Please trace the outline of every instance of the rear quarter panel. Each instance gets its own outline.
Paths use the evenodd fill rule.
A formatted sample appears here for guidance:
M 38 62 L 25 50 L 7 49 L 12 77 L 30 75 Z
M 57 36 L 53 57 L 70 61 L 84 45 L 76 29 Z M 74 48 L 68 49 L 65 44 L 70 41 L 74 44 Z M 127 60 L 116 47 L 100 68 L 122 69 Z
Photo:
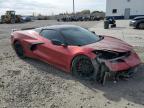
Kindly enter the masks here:
M 16 41 L 20 42 L 20 43 L 22 46 L 24 50 L 25 55 L 29 57 L 34 57 L 35 59 L 35 55 L 31 52 L 29 48 L 30 48 L 30 44 L 33 42 L 36 42 L 41 40 L 38 34 L 32 31 L 16 31 L 12 33 L 11 34 L 11 42 L 13 46 Z

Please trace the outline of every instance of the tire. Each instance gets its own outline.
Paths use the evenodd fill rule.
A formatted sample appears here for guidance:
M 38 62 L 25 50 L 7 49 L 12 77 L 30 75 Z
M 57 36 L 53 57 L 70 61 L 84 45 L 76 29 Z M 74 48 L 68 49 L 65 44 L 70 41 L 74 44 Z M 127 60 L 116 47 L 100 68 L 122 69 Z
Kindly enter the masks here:
M 72 62 L 72 66 L 71 70 L 73 75 L 78 78 L 83 79 L 88 79 L 92 78 L 95 73 L 95 70 L 91 61 L 88 57 L 81 55 L 82 56 L 78 56 L 74 58 Z
M 10 23 L 13 24 L 15 23 L 15 20 L 13 19 L 12 18 Z
M 111 27 L 112 28 L 116 28 L 116 24 L 112 24 Z
M 138 27 L 140 29 L 144 29 L 144 23 L 140 23 Z
M 16 53 L 18 57 L 22 59 L 26 58 L 25 53 L 24 55 L 24 51 L 22 46 L 18 41 L 14 43 L 14 48 Z

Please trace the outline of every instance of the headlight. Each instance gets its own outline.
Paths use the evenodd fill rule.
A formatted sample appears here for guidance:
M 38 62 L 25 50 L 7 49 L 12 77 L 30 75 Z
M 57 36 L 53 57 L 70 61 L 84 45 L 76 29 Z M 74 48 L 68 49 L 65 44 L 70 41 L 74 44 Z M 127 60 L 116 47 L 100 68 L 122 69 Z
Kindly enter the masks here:
M 134 23 L 137 21 L 133 20 L 130 22 Z

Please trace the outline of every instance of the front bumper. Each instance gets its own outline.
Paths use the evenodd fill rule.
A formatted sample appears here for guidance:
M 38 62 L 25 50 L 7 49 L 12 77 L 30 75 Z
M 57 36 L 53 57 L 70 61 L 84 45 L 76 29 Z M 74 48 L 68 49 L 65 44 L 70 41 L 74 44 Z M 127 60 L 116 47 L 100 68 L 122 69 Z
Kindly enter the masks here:
M 109 71 L 114 72 L 120 72 L 125 71 L 138 65 L 141 64 L 141 61 L 137 54 L 134 52 L 130 54 L 130 56 L 123 58 L 122 58 L 115 60 L 107 60 L 103 61 L 107 67 L 108 67 Z
M 134 27 L 136 26 L 136 22 L 132 20 L 131 22 L 130 20 L 129 26 Z
M 102 60 L 98 58 L 97 58 L 94 60 L 92 60 L 92 63 L 95 69 L 95 71 L 93 77 L 100 83 L 104 85 L 107 79 L 107 78 L 111 78 L 115 80 L 116 81 L 117 81 L 121 78 L 127 78 L 131 76 L 132 74 L 136 72 L 137 71 L 129 71 L 135 69 L 137 68 L 135 67 L 138 67 L 141 63 L 141 61 L 138 56 L 135 52 L 133 52 L 127 57 L 125 57 L 119 58 L 115 60 Z

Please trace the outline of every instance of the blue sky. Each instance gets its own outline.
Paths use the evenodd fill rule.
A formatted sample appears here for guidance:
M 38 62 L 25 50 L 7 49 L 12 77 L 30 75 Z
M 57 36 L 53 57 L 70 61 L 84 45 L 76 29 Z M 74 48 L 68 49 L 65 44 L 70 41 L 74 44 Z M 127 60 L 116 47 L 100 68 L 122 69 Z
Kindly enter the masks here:
M 6 10 L 16 10 L 17 14 L 21 14 L 30 15 L 34 12 L 36 13 L 34 14 L 38 14 L 40 13 L 45 15 L 56 14 L 66 12 L 72 12 L 72 4 L 73 0 L 0 0 L 0 14 L 4 14 Z M 86 9 L 90 9 L 91 11 L 96 10 L 105 11 L 106 5 L 106 0 L 75 0 L 75 5 L 76 11 L 80 11 Z

